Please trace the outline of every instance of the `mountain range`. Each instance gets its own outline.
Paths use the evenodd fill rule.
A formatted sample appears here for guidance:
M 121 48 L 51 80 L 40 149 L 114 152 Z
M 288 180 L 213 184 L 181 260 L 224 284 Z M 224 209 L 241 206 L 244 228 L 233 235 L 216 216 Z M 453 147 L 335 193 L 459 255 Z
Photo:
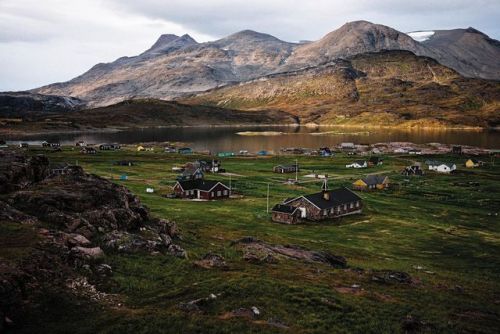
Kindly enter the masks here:
M 286 42 L 267 34 L 245 30 L 212 42 L 199 43 L 189 36 L 163 35 L 147 50 L 137 56 L 120 58 L 110 63 L 100 63 L 81 75 L 67 82 L 52 84 L 26 92 L 0 94 L 0 112 L 11 116 L 20 110 L 36 106 L 37 120 L 43 119 L 43 111 L 53 111 L 55 100 L 58 109 L 66 103 L 68 111 L 78 111 L 73 115 L 51 116 L 51 119 L 66 119 L 75 128 L 84 123 L 87 129 L 95 118 L 100 127 L 105 120 L 98 114 L 126 112 L 128 116 L 137 109 L 134 123 L 166 125 L 183 125 L 181 112 L 188 112 L 190 122 L 196 122 L 196 114 L 204 110 L 203 124 L 224 124 L 224 109 L 233 124 L 237 119 L 238 112 L 245 112 L 245 119 L 253 123 L 260 123 L 261 116 L 267 122 L 280 122 L 358 125 L 362 124 L 416 126 L 466 126 L 497 127 L 500 123 L 500 42 L 472 28 L 413 32 L 406 34 L 389 27 L 364 21 L 348 22 L 319 40 L 296 43 Z M 158 117 L 161 108 L 173 113 L 176 117 Z M 113 117 L 122 126 L 130 126 L 130 122 Z M 90 120 L 86 120 L 84 109 L 92 109 Z M 156 100 L 176 101 L 176 104 L 160 102 Z
M 32 90 L 37 93 L 55 95 L 74 96 L 87 102 L 89 106 L 103 106 L 134 98 L 155 98 L 169 100 L 223 86 L 248 81 L 271 74 L 282 73 L 320 65 L 336 59 L 348 57 L 369 52 L 376 52 L 384 50 L 407 50 L 419 56 L 429 57 L 467 77 L 500 80 L 500 42 L 492 39 L 480 32 L 471 28 L 446 31 L 437 31 L 427 40 L 420 42 L 405 34 L 389 27 L 364 21 L 349 22 L 317 41 L 304 43 L 291 43 L 280 40 L 270 35 L 248 30 L 242 31 L 212 42 L 198 43 L 188 35 L 162 35 L 150 49 L 135 57 L 122 57 L 113 62 L 97 64 L 85 73 L 67 82 L 53 84 Z

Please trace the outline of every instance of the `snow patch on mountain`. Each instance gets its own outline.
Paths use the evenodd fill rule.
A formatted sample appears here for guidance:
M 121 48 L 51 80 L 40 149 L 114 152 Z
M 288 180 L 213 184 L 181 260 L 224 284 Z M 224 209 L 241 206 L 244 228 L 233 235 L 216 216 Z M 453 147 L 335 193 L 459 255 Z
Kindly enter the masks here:
M 435 34 L 435 32 L 433 31 L 417 31 L 413 32 L 410 32 L 406 34 L 408 35 L 414 39 L 414 40 L 419 42 L 423 42 L 427 40 Z

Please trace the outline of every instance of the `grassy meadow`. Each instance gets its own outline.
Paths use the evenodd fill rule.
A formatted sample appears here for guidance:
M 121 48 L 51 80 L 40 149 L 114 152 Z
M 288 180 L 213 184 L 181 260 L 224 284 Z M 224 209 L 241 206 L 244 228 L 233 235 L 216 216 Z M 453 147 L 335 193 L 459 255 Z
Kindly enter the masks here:
M 171 189 L 176 176 L 171 167 L 206 156 L 167 154 L 158 149 L 154 152 L 136 152 L 131 149 L 86 156 L 67 146 L 62 152 L 47 153 L 52 162 L 78 163 L 88 172 L 108 178 L 131 189 L 151 210 L 153 215 L 177 221 L 183 239 L 178 242 L 188 253 L 189 259 L 184 260 L 164 255 L 137 254 L 133 255 L 107 254 L 105 261 L 113 267 L 114 275 L 104 291 L 120 295 L 121 305 L 106 306 L 87 304 L 82 300 L 47 300 L 48 305 L 58 304 L 44 313 L 44 328 L 52 332 L 151 333 L 396 333 L 413 330 L 401 326 L 404 319 L 410 316 L 417 321 L 416 332 L 443 333 L 496 333 L 500 325 L 500 212 L 500 162 L 492 165 L 489 157 L 482 158 L 490 164 L 480 168 L 467 169 L 463 166 L 466 156 L 432 156 L 432 158 L 457 163 L 457 174 L 445 175 L 427 171 L 425 176 L 403 177 L 400 170 L 414 161 L 425 162 L 426 156 L 384 156 L 384 165 L 361 170 L 345 169 L 345 164 L 361 157 L 339 154 L 334 157 L 290 156 L 222 158 L 222 168 L 237 175 L 229 176 L 207 174 L 205 178 L 222 180 L 243 197 L 221 201 L 203 202 L 163 198 Z M 273 223 L 266 211 L 266 191 L 270 184 L 270 207 L 288 197 L 320 191 L 321 181 L 304 176 L 312 172 L 329 174 L 329 187 L 348 186 L 359 177 L 371 173 L 387 174 L 395 187 L 383 191 L 359 193 L 364 202 L 363 214 L 326 222 L 291 226 Z M 324 250 L 347 258 L 349 269 L 335 269 L 322 264 L 280 259 L 278 263 L 253 264 L 244 261 L 242 248 L 231 245 L 231 240 L 250 235 L 270 243 L 299 245 L 312 250 Z M 413 279 L 413 284 L 383 283 L 372 281 L 371 270 L 390 270 L 407 272 Z M 205 269 L 194 266 L 193 262 L 210 252 L 220 254 L 226 259 L 229 269 Z M 297 157 L 301 169 L 298 186 L 284 184 L 285 178 L 295 178 L 294 174 L 273 174 L 272 167 L 277 164 L 293 163 Z M 179 303 L 206 297 L 213 293 L 220 296 L 204 305 L 201 313 L 187 313 L 178 308 Z M 224 317 L 228 311 L 256 306 L 262 314 L 254 319 Z M 112 165 L 116 160 L 133 160 L 137 165 L 129 167 Z M 128 180 L 120 182 L 119 177 L 126 172 Z M 146 187 L 154 187 L 155 193 L 146 193 Z

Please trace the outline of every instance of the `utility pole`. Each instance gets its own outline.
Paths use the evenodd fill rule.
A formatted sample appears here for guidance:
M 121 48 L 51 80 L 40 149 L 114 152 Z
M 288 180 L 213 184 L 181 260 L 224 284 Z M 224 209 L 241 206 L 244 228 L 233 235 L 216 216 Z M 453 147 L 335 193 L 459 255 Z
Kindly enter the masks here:
M 266 212 L 269 213 L 269 191 L 270 185 L 268 182 L 267 187 L 267 208 Z
M 296 171 L 296 175 L 294 176 L 296 176 L 295 180 L 297 184 L 298 180 L 298 159 L 296 159 L 296 165 L 295 163 Z

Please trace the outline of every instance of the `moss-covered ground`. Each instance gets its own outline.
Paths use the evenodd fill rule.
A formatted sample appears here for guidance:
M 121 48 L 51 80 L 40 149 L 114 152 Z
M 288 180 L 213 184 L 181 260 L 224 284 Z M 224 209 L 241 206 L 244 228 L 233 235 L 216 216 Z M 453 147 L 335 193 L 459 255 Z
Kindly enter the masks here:
M 419 331 L 438 333 L 497 333 L 500 322 L 500 161 L 492 165 L 489 157 L 482 157 L 490 164 L 470 170 L 462 166 L 467 157 L 446 155 L 431 158 L 458 163 L 458 172 L 449 176 L 428 171 L 424 177 L 403 177 L 399 170 L 415 161 L 424 162 L 427 156 L 384 156 L 384 165 L 360 170 L 346 169 L 344 164 L 358 158 L 341 154 L 327 158 L 308 156 L 297 157 L 301 168 L 299 185 L 284 185 L 285 176 L 272 173 L 272 166 L 279 163 L 293 163 L 296 157 L 232 157 L 222 159 L 223 169 L 240 176 L 231 176 L 231 186 L 244 197 L 222 201 L 200 202 L 165 198 L 160 196 L 170 192 L 176 176 L 170 168 L 203 157 L 128 150 L 85 156 L 72 148 L 64 148 L 62 152 L 50 153 L 51 161 L 78 163 L 88 172 L 106 177 L 131 189 L 151 210 L 154 215 L 174 220 L 178 223 L 183 239 L 178 243 L 189 252 L 189 260 L 182 260 L 171 256 L 143 254 L 130 255 L 108 254 L 106 261 L 113 267 L 114 275 L 108 292 L 120 294 L 125 302 L 121 307 L 92 308 L 74 304 L 70 301 L 58 300 L 44 315 L 43 328 L 54 333 L 72 332 L 135 333 L 390 333 L 404 332 L 401 321 L 409 315 L 420 322 Z M 322 181 L 304 177 L 313 171 L 328 174 L 330 187 L 349 186 L 357 178 L 368 173 L 382 173 L 389 176 L 394 187 L 387 190 L 360 194 L 364 201 L 363 214 L 328 222 L 290 226 L 273 223 L 266 211 L 266 191 L 269 183 L 271 206 L 290 196 L 318 191 Z M 241 249 L 230 245 L 230 241 L 245 236 L 253 236 L 270 243 L 298 245 L 316 250 L 323 250 L 346 257 L 350 269 L 335 269 L 321 264 L 287 260 L 266 264 L 252 264 L 243 260 Z M 414 284 L 383 284 L 370 279 L 369 270 L 390 270 L 406 272 L 412 276 Z M 198 268 L 192 262 L 211 252 L 225 256 L 229 270 Z M 206 297 L 212 293 L 222 295 L 204 306 L 202 313 L 186 313 L 177 307 L 179 303 Z M 252 320 L 243 318 L 222 319 L 221 315 L 232 310 L 257 306 L 262 316 Z M 132 168 L 112 165 L 116 160 L 132 160 L 137 163 Z M 206 178 L 230 182 L 229 176 L 210 175 Z M 118 176 L 127 173 L 128 181 L 120 181 Z M 146 193 L 146 187 L 154 187 L 155 194 Z M 287 328 L 269 324 L 274 322 L 285 324 Z

